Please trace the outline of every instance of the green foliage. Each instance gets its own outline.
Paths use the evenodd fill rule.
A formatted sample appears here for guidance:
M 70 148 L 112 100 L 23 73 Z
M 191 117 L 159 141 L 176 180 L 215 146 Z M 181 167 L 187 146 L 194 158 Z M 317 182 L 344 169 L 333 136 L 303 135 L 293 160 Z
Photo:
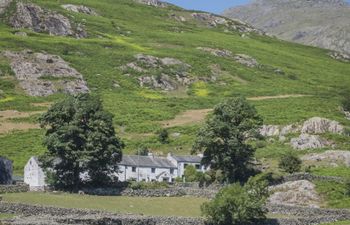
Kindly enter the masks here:
M 54 181 L 56 188 L 72 189 L 77 190 L 83 184 L 80 175 L 87 172 L 91 184 L 101 185 L 110 182 L 110 175 L 114 170 L 114 166 L 121 160 L 123 144 L 116 136 L 112 123 L 112 115 L 104 110 L 101 102 L 99 98 L 91 96 L 88 94 L 81 94 L 74 97 L 70 96 L 60 102 L 53 105 L 40 119 L 41 126 L 47 128 L 44 144 L 47 146 L 48 150 L 41 159 L 43 163 L 44 168 L 48 170 L 51 168 L 56 172 L 51 177 Z
M 169 134 L 167 129 L 161 129 L 158 133 L 158 139 L 160 143 L 165 144 L 169 143 Z
M 142 146 L 136 151 L 136 155 L 144 156 L 148 156 L 148 155 L 150 152 L 148 148 L 144 146 Z
M 169 185 L 165 182 L 145 182 L 143 181 L 139 182 L 133 181 L 129 183 L 128 187 L 134 190 L 151 189 L 164 189 L 169 187 Z
M 186 182 L 193 182 L 198 181 L 198 177 L 197 175 L 198 173 L 195 167 L 191 165 L 188 165 L 185 170 L 184 173 L 185 178 Z
M 211 202 L 205 203 L 202 206 L 202 212 L 210 224 L 217 225 L 242 225 L 255 224 L 265 219 L 267 211 L 264 207 L 268 196 L 268 187 L 267 182 L 260 177 L 249 178 L 247 183 L 243 186 L 238 183 L 233 184 L 222 189 L 219 192 Z
M 249 166 L 255 151 L 253 147 L 247 143 L 249 136 L 256 134 L 257 129 L 262 125 L 262 119 L 257 113 L 254 107 L 247 102 L 243 97 L 229 99 L 218 105 L 214 109 L 213 116 L 209 118 L 203 128 L 201 128 L 197 135 L 197 139 L 193 147 L 194 151 L 199 151 L 204 153 L 203 164 L 215 170 L 221 170 L 225 178 L 228 182 L 243 181 L 252 174 L 252 170 Z
M 350 91 L 346 91 L 345 93 L 344 91 L 342 102 L 342 106 L 345 111 L 350 111 Z
M 291 174 L 297 172 L 299 172 L 301 169 L 302 162 L 299 157 L 290 152 L 281 157 L 279 163 L 279 168 L 286 172 Z
M 321 181 L 317 181 L 318 182 L 315 182 L 317 191 L 325 201 L 326 203 L 326 207 L 331 208 L 350 208 L 350 196 L 347 196 L 346 194 L 348 190 L 347 189 L 347 185 L 344 183 L 333 182 Z

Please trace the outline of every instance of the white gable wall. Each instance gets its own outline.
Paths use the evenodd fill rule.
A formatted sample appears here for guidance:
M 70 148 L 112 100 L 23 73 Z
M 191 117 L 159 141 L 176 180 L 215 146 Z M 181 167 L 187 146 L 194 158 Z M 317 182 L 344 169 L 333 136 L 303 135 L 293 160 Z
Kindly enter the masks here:
M 40 166 L 39 166 L 37 161 L 33 156 L 28 162 L 25 167 L 24 170 L 24 183 L 28 184 L 30 188 L 31 191 L 37 191 L 44 190 L 45 186 L 46 186 L 45 179 L 46 178 L 44 172 Z

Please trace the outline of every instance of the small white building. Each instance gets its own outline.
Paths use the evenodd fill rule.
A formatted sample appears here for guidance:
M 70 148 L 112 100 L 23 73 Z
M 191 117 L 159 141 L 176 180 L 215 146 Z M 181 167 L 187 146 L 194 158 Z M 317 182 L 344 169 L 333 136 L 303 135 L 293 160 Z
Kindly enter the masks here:
M 46 182 L 45 181 L 46 177 L 44 172 L 37 158 L 38 157 L 31 157 L 27 163 L 24 169 L 24 183 L 28 184 L 30 188 L 31 191 L 42 191 L 44 190 L 46 186 Z
M 202 155 L 192 155 L 178 156 L 172 155 L 170 152 L 167 157 L 167 159 L 171 161 L 176 167 L 178 172 L 177 177 L 183 177 L 186 167 L 190 165 L 196 168 L 197 171 L 205 173 L 203 172 L 205 172 L 209 169 L 202 165 L 201 166 L 201 161 L 203 157 Z

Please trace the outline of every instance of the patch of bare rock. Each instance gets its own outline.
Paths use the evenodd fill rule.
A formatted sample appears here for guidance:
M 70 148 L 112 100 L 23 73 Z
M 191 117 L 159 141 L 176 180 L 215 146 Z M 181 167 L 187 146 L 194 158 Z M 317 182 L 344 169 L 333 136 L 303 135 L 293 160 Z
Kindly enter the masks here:
M 340 134 L 344 132 L 344 128 L 339 122 L 330 120 L 328 119 L 318 117 L 314 117 L 304 122 L 301 132 L 303 133 L 307 133 L 320 134 L 328 132 L 331 133 L 336 133 Z
M 247 24 L 240 21 L 236 20 L 229 19 L 224 17 L 209 13 L 202 12 L 200 13 L 192 13 L 191 16 L 196 20 L 208 26 L 209 27 L 215 28 L 221 26 L 226 28 L 227 29 L 237 31 L 241 33 L 257 33 L 263 36 L 264 32 L 254 28 Z
M 81 74 L 73 68 L 59 56 L 42 53 L 35 53 L 29 50 L 25 50 L 20 52 L 13 52 L 7 51 L 3 54 L 12 62 L 10 64 L 21 87 L 26 91 L 28 95 L 35 96 L 46 96 L 60 92 L 72 94 L 79 93 L 85 93 L 89 91 L 88 87 Z
M 301 134 L 300 136 L 296 138 L 292 138 L 290 142 L 291 146 L 295 149 L 299 150 L 314 149 L 323 148 L 331 145 L 331 142 L 328 141 L 316 135 L 305 134 Z
M 305 180 L 299 180 L 297 181 L 293 181 L 284 183 L 276 186 L 270 187 L 272 194 L 269 198 L 269 203 L 279 205 L 300 206 L 318 208 L 320 207 L 321 201 L 320 197 L 315 189 L 315 185 L 309 181 Z
M 69 11 L 77 13 L 81 13 L 89 15 L 97 16 L 98 15 L 95 10 L 83 5 L 64 4 L 63 6 L 62 4 L 62 8 L 63 8 Z
M 0 14 L 1 14 L 5 11 L 8 6 L 12 1 L 13 0 L 0 0 Z
M 135 0 L 136 2 L 147 5 L 155 7 L 164 8 L 168 7 L 170 4 L 167 3 L 162 1 L 156 0 Z
M 166 91 L 172 91 L 177 89 L 181 86 L 187 86 L 191 84 L 194 80 L 189 76 L 188 72 L 191 66 L 177 59 L 168 57 L 163 58 L 159 58 L 154 56 L 141 54 L 137 54 L 135 57 L 135 61 L 127 64 L 121 67 L 122 71 L 126 71 L 133 70 L 130 72 L 141 74 L 138 78 L 139 85 L 142 87 L 147 87 L 155 89 L 160 89 Z
M 260 66 L 257 60 L 250 56 L 245 54 L 240 54 L 232 55 L 234 54 L 230 51 L 225 49 L 218 49 L 206 47 L 197 47 L 197 49 L 202 51 L 207 52 L 215 56 L 220 57 L 232 58 L 232 59 L 241 64 L 251 68 Z
M 50 35 L 63 36 L 74 36 L 78 38 L 83 38 L 88 35 L 80 23 L 75 27 L 73 27 L 69 19 L 62 15 L 55 12 L 44 9 L 37 5 L 33 4 L 26 4 L 21 2 L 17 2 L 16 11 L 12 17 L 11 17 L 9 22 L 11 26 L 18 29 L 23 28 L 30 29 L 36 32 L 40 32 L 49 33 Z
M 334 52 L 336 51 L 329 53 L 329 56 L 334 59 L 337 60 L 345 62 L 350 62 L 350 55 L 344 53 L 338 52 Z
M 348 151 L 331 150 L 321 153 L 314 153 L 306 155 L 301 158 L 304 161 L 312 163 L 320 163 L 324 165 L 333 166 L 337 167 L 338 166 L 343 165 L 349 167 L 350 167 L 350 151 Z

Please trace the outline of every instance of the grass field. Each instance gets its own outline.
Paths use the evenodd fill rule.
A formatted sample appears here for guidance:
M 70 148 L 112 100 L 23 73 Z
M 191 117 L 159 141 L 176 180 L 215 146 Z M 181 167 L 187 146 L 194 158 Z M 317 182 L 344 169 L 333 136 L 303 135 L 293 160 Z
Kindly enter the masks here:
M 84 196 L 73 194 L 57 194 L 35 193 L 18 193 L 16 194 L 7 194 L 3 195 L 5 201 L 26 203 L 31 204 L 37 204 L 49 206 L 54 206 L 68 208 L 93 209 L 106 211 L 108 212 L 123 213 L 142 214 L 147 215 L 170 216 L 198 217 L 201 215 L 200 210 L 200 205 L 208 200 L 207 199 L 201 198 L 184 197 L 162 198 L 123 197 L 116 197 L 108 196 L 104 197 L 100 196 Z

